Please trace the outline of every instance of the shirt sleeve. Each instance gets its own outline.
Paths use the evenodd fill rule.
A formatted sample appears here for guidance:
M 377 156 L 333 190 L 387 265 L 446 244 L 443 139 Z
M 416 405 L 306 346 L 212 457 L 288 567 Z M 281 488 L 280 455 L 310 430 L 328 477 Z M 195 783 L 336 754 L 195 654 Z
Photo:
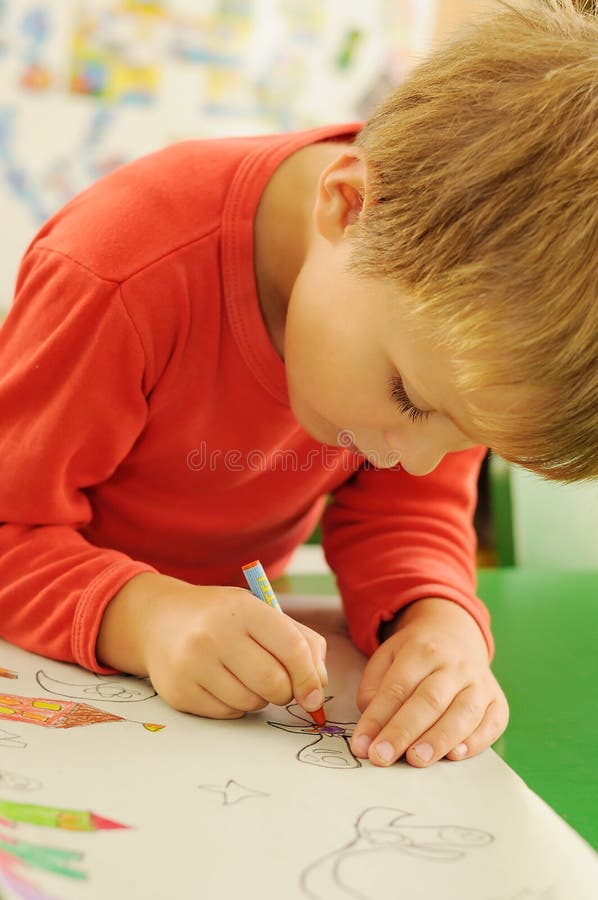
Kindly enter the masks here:
M 154 569 L 119 552 L 91 545 L 80 532 L 94 514 L 85 489 L 110 477 L 144 428 L 147 412 L 143 384 L 145 360 L 141 342 L 123 304 L 118 283 L 104 280 L 59 252 L 33 247 L 22 262 L 15 300 L 0 333 L 0 457 L 3 461 L 0 489 L 0 636 L 26 649 L 100 672 L 114 671 L 100 666 L 94 651 L 103 611 L 116 592 L 134 575 Z
M 486 641 L 490 658 L 494 651 L 488 610 L 475 593 L 475 559 L 476 539 L 473 522 L 479 472 L 486 448 L 477 447 L 469 450 L 448 454 L 432 473 L 423 477 L 411 476 L 401 469 L 378 470 L 365 466 L 336 490 L 323 518 L 323 546 L 327 561 L 336 575 L 351 635 L 357 646 L 369 655 L 379 646 L 379 627 L 412 601 L 428 597 L 440 597 L 456 602 L 474 617 Z

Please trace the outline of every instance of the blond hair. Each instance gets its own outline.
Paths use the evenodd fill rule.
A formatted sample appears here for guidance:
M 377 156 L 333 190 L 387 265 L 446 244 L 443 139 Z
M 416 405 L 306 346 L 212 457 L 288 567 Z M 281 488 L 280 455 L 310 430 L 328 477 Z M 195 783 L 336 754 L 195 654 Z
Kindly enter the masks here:
M 542 0 L 531 10 L 504 4 L 500 12 L 475 23 L 417 68 L 371 117 L 357 139 L 366 159 L 368 178 L 364 210 L 356 229 L 351 265 L 359 275 L 393 278 L 408 297 L 411 315 L 451 352 L 459 385 L 482 440 L 506 458 L 550 478 L 569 481 L 598 476 L 598 21 L 591 13 L 594 0 Z M 486 388 L 504 391 L 505 408 L 491 414 L 476 406 L 476 392 Z

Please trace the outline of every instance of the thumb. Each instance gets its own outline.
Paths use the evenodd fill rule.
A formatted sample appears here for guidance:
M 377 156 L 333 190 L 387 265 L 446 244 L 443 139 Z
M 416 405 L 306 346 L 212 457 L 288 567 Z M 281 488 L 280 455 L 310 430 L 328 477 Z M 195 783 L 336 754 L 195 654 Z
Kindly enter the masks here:
M 367 663 L 361 678 L 357 694 L 357 704 L 360 712 L 363 712 L 377 693 L 381 683 L 393 660 L 393 655 L 388 642 L 384 642 L 374 653 Z

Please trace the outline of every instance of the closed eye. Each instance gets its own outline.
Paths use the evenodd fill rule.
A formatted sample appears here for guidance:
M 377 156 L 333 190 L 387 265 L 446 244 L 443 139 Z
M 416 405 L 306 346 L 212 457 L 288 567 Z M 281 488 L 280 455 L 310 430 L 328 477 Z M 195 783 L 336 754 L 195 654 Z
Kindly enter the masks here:
M 428 421 L 430 414 L 430 410 L 422 410 L 414 405 L 408 396 L 400 376 L 393 376 L 390 380 L 390 391 L 392 399 L 398 406 L 402 414 L 407 415 L 411 421 L 415 423 Z

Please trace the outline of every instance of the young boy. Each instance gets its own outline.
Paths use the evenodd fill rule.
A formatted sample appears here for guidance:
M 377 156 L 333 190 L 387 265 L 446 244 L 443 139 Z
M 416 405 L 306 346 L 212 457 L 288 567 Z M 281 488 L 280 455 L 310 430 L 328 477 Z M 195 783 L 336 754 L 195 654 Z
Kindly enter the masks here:
M 2 636 L 33 651 L 104 672 L 119 670 L 150 677 L 157 691 L 176 708 L 225 719 L 294 697 L 310 711 L 320 706 L 326 681 L 324 640 L 309 628 L 273 612 L 242 588 L 241 565 L 258 556 L 275 578 L 324 511 L 323 546 L 338 580 L 353 640 L 371 657 L 361 682 L 353 751 L 377 765 L 389 765 L 403 754 L 415 766 L 472 756 L 492 743 L 507 725 L 508 705 L 488 666 L 493 650 L 487 611 L 475 596 L 472 515 L 483 444 L 548 477 L 573 480 L 598 474 L 596 257 L 598 250 L 598 27 L 567 0 L 556 0 L 524 14 L 507 8 L 423 65 L 364 126 L 337 126 L 289 135 L 182 143 L 122 167 L 74 199 L 42 229 L 24 257 L 13 307 L 0 334 L 0 445 L 5 470 L 0 495 L 0 629 Z

